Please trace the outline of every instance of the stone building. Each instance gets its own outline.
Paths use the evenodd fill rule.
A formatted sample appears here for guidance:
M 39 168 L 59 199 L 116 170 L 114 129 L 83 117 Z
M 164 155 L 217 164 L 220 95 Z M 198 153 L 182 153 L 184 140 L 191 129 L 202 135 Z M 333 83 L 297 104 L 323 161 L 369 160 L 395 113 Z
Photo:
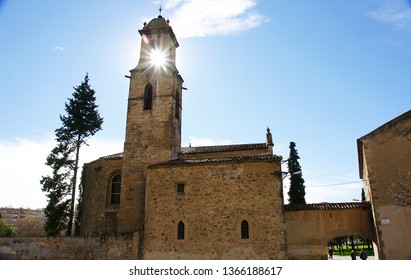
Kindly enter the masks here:
M 265 134 L 265 139 L 260 143 L 195 147 L 181 147 L 183 80 L 176 66 L 176 49 L 180 46 L 167 20 L 160 16 L 153 19 L 140 30 L 141 40 L 140 56 L 137 66 L 130 71 L 130 80 L 124 150 L 117 154 L 104 156 L 85 165 L 83 176 L 83 204 L 80 227 L 80 236 L 130 236 L 134 254 L 131 258 L 148 259 L 327 259 L 327 243 L 340 236 L 353 235 L 363 236 L 373 241 L 378 249 L 377 259 L 411 259 L 410 245 L 411 217 L 410 207 L 399 206 L 396 200 L 405 197 L 400 188 L 405 186 L 410 190 L 411 132 L 411 110 L 357 140 L 360 174 L 366 185 L 367 201 L 362 203 L 338 203 L 284 206 L 282 184 L 281 157 L 274 154 L 272 137 L 269 128 Z
M 367 200 L 371 202 L 374 225 L 376 230 L 378 253 L 379 259 L 411 259 L 411 252 L 410 248 L 411 244 L 411 182 L 411 111 L 408 111 L 383 125 L 357 140 L 360 176 L 364 181 Z
M 274 155 L 272 137 L 268 128 L 263 143 L 195 147 L 181 147 L 182 102 L 183 80 L 176 67 L 176 49 L 179 45 L 173 30 L 162 16 L 153 19 L 140 30 L 141 40 L 140 58 L 136 67 L 130 71 L 130 80 L 124 152 L 105 156 L 85 165 L 83 204 L 80 229 L 80 235 L 123 234 L 133 234 L 138 241 L 138 258 L 151 259 L 287 259 L 287 252 L 281 174 L 281 157 Z M 153 60 L 154 56 L 165 59 L 162 65 Z

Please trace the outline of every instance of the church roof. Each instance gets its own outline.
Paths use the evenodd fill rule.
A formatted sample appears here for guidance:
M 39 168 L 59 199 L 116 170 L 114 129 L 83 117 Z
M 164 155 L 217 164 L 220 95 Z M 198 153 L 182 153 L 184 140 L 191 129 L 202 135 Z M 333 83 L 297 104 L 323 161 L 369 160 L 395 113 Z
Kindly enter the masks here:
M 187 147 L 182 147 L 181 150 L 182 154 L 206 153 L 220 152 L 235 151 L 245 150 L 256 149 L 266 149 L 267 145 L 264 143 L 258 143 L 254 144 L 243 144 L 221 145 L 209 146 Z
M 157 18 L 153 18 L 148 24 L 144 23 L 144 25 L 143 29 L 139 30 L 140 35 L 146 34 L 145 35 L 151 34 L 154 32 L 165 32 L 169 33 L 174 44 L 176 48 L 179 47 L 179 44 L 173 31 L 173 30 L 169 24 L 169 20 L 165 20 L 160 14 Z
M 306 204 L 288 204 L 284 205 L 284 210 L 287 211 L 292 211 L 313 210 L 331 210 L 350 209 L 354 209 L 358 208 L 369 209 L 371 208 L 371 204 L 368 202 L 344 202 L 342 203 L 328 203 Z
M 154 28 L 158 28 L 169 27 L 167 22 L 160 14 L 157 18 L 153 18 L 144 28 L 150 29 Z
M 155 164 L 150 165 L 150 168 L 162 167 L 171 166 L 188 165 L 211 164 L 225 163 L 234 162 L 244 162 L 267 161 L 277 161 L 281 160 L 281 157 L 273 155 L 262 155 L 260 156 L 250 156 L 228 157 L 209 158 L 193 159 L 177 159 Z
M 109 155 L 98 158 L 100 159 L 122 159 L 123 157 L 123 153 L 117 153 L 115 154 Z
M 205 153 L 227 152 L 248 150 L 257 149 L 267 149 L 267 145 L 264 143 L 253 143 L 251 144 L 240 144 L 220 145 L 208 146 L 186 147 L 182 147 L 181 150 L 182 155 Z M 118 153 L 100 157 L 99 159 L 119 159 L 123 158 L 123 153 Z M 225 160 L 219 160 L 222 161 L 227 161 L 228 158 L 232 160 L 237 159 L 243 159 L 247 158 L 251 159 L 253 158 L 255 159 L 261 156 L 244 156 L 242 157 L 224 157 Z M 185 160 L 186 164 L 187 163 L 195 161 L 199 162 L 203 162 L 207 160 L 210 162 L 213 161 L 215 162 L 220 159 L 214 158 L 212 159 L 195 159 Z M 264 155 L 264 157 L 268 157 L 279 158 L 278 156 Z M 176 159 L 169 162 L 175 163 Z

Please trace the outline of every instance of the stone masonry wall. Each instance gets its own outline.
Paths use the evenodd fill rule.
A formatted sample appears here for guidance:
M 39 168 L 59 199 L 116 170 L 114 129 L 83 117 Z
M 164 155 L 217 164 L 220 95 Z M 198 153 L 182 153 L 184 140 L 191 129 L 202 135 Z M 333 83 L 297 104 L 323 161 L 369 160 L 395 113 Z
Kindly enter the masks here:
M 122 158 L 112 159 L 104 159 L 104 158 L 92 162 L 86 165 L 85 180 L 83 195 L 83 205 L 80 229 L 80 235 L 85 236 L 98 236 L 104 233 L 115 233 L 117 229 L 117 218 L 118 208 L 110 206 L 109 202 L 111 187 L 111 179 L 114 174 L 121 173 L 122 162 Z
M 139 236 L 120 236 L 108 238 L 83 238 L 67 237 L 49 238 L 45 237 L 41 238 L 0 238 L 0 260 L 122 260 L 137 259 L 137 250 L 135 241 Z
M 210 163 L 195 165 L 149 168 L 148 173 L 145 228 L 144 241 L 144 259 L 286 259 L 285 223 L 283 213 L 281 191 L 281 181 L 275 174 L 280 171 L 280 165 L 278 161 L 269 160 L 250 162 L 234 162 L 214 164 Z M 250 239 L 241 239 L 241 223 L 244 219 L 249 223 Z M 181 220 L 185 226 L 185 240 L 177 240 L 177 225 Z M 183 195 L 177 193 L 177 183 L 183 183 L 185 188 Z
M 362 139 L 363 147 L 364 174 L 364 179 L 366 183 L 366 193 L 373 205 L 375 221 L 379 238 L 379 242 L 380 258 L 392 260 L 407 259 L 411 259 L 411 237 L 409 233 L 411 230 L 411 211 L 410 207 L 405 207 L 397 206 L 393 195 L 403 192 L 402 187 L 410 189 L 411 169 L 411 113 L 407 112 L 408 115 L 401 120 L 374 132 Z

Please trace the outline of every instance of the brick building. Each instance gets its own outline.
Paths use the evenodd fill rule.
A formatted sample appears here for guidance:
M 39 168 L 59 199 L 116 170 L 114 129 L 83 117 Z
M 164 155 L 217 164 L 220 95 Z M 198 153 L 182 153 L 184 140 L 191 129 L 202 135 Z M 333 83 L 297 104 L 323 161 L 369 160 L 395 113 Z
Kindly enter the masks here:
M 22 208 L 2 207 L 4 208 L 0 208 L 0 217 L 5 220 L 12 223 L 12 224 L 16 224 L 18 220 L 23 220 L 27 218 L 36 218 L 42 220 L 44 220 L 44 209 L 38 209 Z
M 181 147 L 182 100 L 183 80 L 175 65 L 178 42 L 172 29 L 163 17 L 157 16 L 140 30 L 141 40 L 140 58 L 137 66 L 131 70 L 124 151 L 117 154 L 105 156 L 85 165 L 83 205 L 80 229 L 80 235 L 123 234 L 131 233 L 138 238 L 139 258 L 152 259 L 287 259 L 287 252 L 281 174 L 281 157 L 274 155 L 272 137 L 268 128 L 262 143 L 198 147 Z M 150 59 L 155 55 L 164 55 L 165 63 L 160 66 Z

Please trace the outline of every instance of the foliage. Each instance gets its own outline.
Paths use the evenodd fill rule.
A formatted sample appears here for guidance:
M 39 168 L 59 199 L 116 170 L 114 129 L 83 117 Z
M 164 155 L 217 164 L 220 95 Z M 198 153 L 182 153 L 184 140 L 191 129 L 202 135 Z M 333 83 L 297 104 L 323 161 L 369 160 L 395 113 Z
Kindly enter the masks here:
M 390 191 L 394 201 L 394 204 L 398 206 L 411 206 L 411 169 L 407 171 L 404 171 L 400 170 L 398 176 L 394 179 L 392 184 L 390 188 Z
M 389 190 L 393 199 L 393 203 L 397 206 L 401 206 L 403 207 L 407 206 L 411 206 L 411 167 L 410 169 L 411 163 L 411 159 L 408 159 L 407 164 L 408 168 L 399 168 L 398 172 L 398 176 L 393 180 Z M 411 143 L 411 139 L 407 137 L 403 138 L 409 143 Z
M 71 235 L 71 230 L 74 217 L 74 213 L 75 195 L 80 147 L 84 144 L 87 144 L 86 140 L 100 130 L 103 120 L 98 113 L 95 96 L 94 97 L 95 91 L 90 87 L 89 82 L 88 73 L 80 86 L 74 88 L 73 98 L 69 99 L 65 106 L 67 116 L 60 116 L 63 126 L 59 129 L 56 130 L 57 141 L 68 139 L 71 148 L 75 149 L 75 160 L 72 179 L 72 192 L 68 228 L 68 234 Z
M 362 188 L 361 197 L 361 201 L 364 202 L 366 201 L 366 198 L 364 188 Z
M 16 230 L 15 226 L 14 226 L 10 223 L 3 219 L 0 219 L 0 237 L 14 237 L 16 234 Z
M 28 217 L 26 218 L 17 220 L 16 224 L 17 232 L 17 236 L 24 237 L 35 237 L 44 236 L 45 232 L 43 223 L 41 219 L 37 217 Z
M 52 175 L 43 176 L 40 182 L 42 185 L 42 191 L 47 192 L 48 204 L 45 209 L 45 230 L 47 234 L 52 236 L 59 235 L 68 228 L 68 217 L 69 213 L 68 208 L 70 201 L 66 198 L 71 192 L 71 172 L 73 165 L 73 161 L 70 157 L 71 153 L 73 152 L 68 145 L 66 141 L 60 141 L 48 156 L 45 164 L 52 168 Z
M 328 243 L 327 247 L 332 249 L 334 255 L 346 256 L 350 255 L 352 250 L 359 252 L 362 248 L 366 251 L 368 256 L 374 256 L 374 252 L 373 245 L 372 241 L 366 238 L 363 238 L 359 236 L 342 236 L 333 240 Z
M 100 117 L 97 109 L 98 107 L 95 103 L 95 91 L 90 87 L 89 82 L 88 73 L 81 85 L 73 88 L 75 91 L 65 104 L 65 110 L 67 115 L 59 116 L 63 126 L 55 130 L 57 145 L 48 156 L 46 164 L 53 169 L 53 176 L 41 177 L 42 191 L 47 192 L 48 202 L 45 212 L 46 219 L 45 228 L 48 235 L 56 235 L 61 234 L 64 229 L 67 235 L 71 235 L 72 224 L 73 222 L 76 186 L 80 147 L 88 142 L 86 140 L 100 130 L 104 119 Z
M 289 197 L 289 204 L 306 204 L 305 197 L 305 189 L 304 180 L 302 177 L 302 172 L 301 167 L 298 161 L 300 158 L 296 149 L 296 145 L 294 142 L 290 142 L 290 154 L 288 160 L 288 172 L 290 176 L 290 188 L 288 193 Z

